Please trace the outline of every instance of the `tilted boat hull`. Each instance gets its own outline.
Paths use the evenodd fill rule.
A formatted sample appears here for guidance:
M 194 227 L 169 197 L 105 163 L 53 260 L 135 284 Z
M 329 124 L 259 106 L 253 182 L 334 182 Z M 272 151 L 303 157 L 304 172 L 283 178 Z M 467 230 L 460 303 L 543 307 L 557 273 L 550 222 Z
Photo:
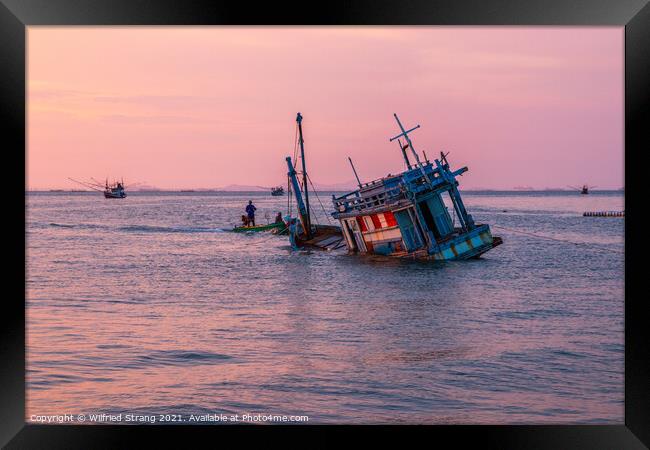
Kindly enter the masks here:
M 483 254 L 497 246 L 503 243 L 501 237 L 493 236 L 488 230 L 476 235 L 464 235 L 454 240 L 454 242 L 447 245 L 441 245 L 439 250 L 431 252 L 423 249 L 424 250 L 394 256 L 409 257 L 439 261 L 465 260 L 478 258 Z
M 407 215 L 399 212 L 385 211 L 381 213 L 348 216 L 340 219 L 344 231 L 345 243 L 350 253 L 373 254 L 393 257 L 423 259 L 440 261 L 461 260 L 476 258 L 502 243 L 502 239 L 497 236 L 492 236 L 489 226 L 485 224 L 476 224 L 469 232 L 459 228 L 452 229 L 444 238 L 435 239 L 432 233 L 428 233 L 428 238 L 425 237 L 422 229 L 409 219 L 415 218 L 415 214 Z M 372 224 L 373 228 L 369 229 L 366 225 Z

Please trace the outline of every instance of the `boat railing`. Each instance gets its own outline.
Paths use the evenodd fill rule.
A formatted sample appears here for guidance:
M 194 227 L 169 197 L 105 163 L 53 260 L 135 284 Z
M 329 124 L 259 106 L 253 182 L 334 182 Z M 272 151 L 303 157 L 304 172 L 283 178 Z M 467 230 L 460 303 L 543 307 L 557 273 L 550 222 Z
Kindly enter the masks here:
M 398 186 L 387 189 L 383 191 L 373 193 L 369 195 L 361 195 L 359 191 L 356 191 L 337 198 L 332 199 L 334 206 L 337 212 L 349 212 L 354 210 L 361 211 L 373 208 L 377 208 L 391 203 L 394 201 L 404 197 L 404 191 Z
M 359 196 L 358 192 L 360 191 L 356 190 L 355 191 L 349 192 L 338 197 L 333 196 L 333 201 L 344 200 L 346 200 L 349 196 L 354 195 L 358 197 Z
M 401 179 L 400 183 L 389 187 L 385 185 L 386 179 L 381 179 L 362 185 L 361 189 L 343 195 L 332 199 L 335 208 L 338 213 L 342 213 L 372 209 L 387 205 L 404 198 L 413 198 L 418 194 L 428 191 L 444 189 L 449 177 L 441 175 L 438 168 L 429 163 L 420 168 L 415 168 L 401 174 Z M 384 184 L 385 189 L 377 192 L 377 189 L 363 192 L 368 187 L 376 186 Z M 463 168 L 450 174 L 453 177 L 462 173 L 467 169 Z M 448 168 L 445 164 L 444 169 Z

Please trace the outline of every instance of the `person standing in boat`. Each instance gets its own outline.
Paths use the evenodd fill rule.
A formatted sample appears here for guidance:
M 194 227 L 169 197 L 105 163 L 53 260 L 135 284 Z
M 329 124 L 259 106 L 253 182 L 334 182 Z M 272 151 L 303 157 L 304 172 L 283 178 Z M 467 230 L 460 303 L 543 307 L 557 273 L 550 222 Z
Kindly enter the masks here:
M 284 222 L 284 220 L 281 213 L 282 212 L 278 212 L 275 218 L 275 223 L 278 224 L 283 224 Z
M 255 212 L 257 208 L 254 206 L 252 200 L 249 200 L 249 204 L 246 207 L 246 212 L 248 216 L 249 221 L 249 225 L 254 226 L 255 226 Z

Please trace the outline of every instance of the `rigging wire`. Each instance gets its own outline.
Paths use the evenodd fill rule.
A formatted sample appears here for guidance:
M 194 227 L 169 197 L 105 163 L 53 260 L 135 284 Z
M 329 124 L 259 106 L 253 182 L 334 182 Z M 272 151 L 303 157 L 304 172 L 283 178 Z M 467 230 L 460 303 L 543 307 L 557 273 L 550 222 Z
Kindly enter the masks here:
M 67 178 L 70 180 L 76 183 L 95 191 L 102 192 L 105 190 L 103 186 L 102 185 L 98 186 L 96 186 L 91 183 L 83 182 L 71 178 Z
M 495 225 L 491 225 L 492 228 L 497 228 L 538 238 L 539 239 L 545 239 L 564 243 L 577 245 L 581 245 L 595 249 L 616 253 L 621 254 L 625 252 L 614 249 L 606 248 L 597 244 L 589 243 L 582 243 L 551 237 L 523 231 L 501 226 Z
M 320 199 L 318 195 L 311 179 L 309 175 L 307 173 L 307 178 L 317 199 L 329 224 L 332 225 L 332 223 Z
M 298 159 L 298 147 L 299 141 L 298 132 L 299 130 L 298 125 L 296 122 L 295 129 L 294 143 L 293 162 L 293 167 L 295 171 Z

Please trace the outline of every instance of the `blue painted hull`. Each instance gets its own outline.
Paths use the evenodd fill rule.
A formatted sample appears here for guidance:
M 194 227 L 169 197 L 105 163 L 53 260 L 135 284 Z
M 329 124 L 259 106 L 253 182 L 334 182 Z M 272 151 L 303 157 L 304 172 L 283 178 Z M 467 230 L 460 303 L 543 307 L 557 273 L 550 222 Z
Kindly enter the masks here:
M 105 198 L 110 199 L 115 199 L 124 198 L 126 197 L 126 193 L 124 192 L 119 193 L 109 192 L 105 191 L 104 194 Z
M 428 252 L 433 260 L 464 260 L 477 257 L 502 243 L 501 238 L 492 236 L 488 225 L 481 225 L 468 233 L 464 233 L 446 242 L 440 243 Z

